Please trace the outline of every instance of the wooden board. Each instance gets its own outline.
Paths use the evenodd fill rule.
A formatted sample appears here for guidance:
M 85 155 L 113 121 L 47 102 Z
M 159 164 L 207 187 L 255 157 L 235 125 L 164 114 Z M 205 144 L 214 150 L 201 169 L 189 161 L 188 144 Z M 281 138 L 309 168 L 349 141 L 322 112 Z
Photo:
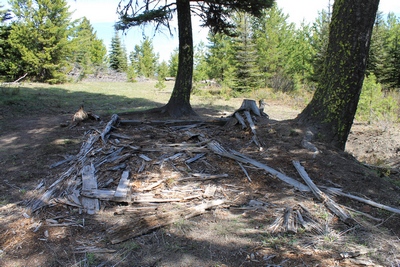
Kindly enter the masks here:
M 82 172 L 82 191 L 88 191 L 93 189 L 97 189 L 97 180 L 95 174 L 95 169 L 92 163 L 91 165 L 87 165 L 83 167 Z M 98 210 L 99 212 L 99 201 L 98 199 L 83 197 L 82 196 L 81 203 L 85 211 L 89 214 L 95 214 Z
M 121 198 L 126 199 L 129 189 L 130 189 L 129 184 L 129 171 L 124 171 L 119 182 L 119 184 L 114 195 L 115 198 Z

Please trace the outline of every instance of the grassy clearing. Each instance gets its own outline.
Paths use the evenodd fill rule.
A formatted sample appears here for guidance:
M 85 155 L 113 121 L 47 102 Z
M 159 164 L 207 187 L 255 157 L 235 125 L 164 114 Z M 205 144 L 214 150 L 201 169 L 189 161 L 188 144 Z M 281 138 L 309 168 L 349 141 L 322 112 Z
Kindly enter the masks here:
M 156 81 L 134 83 L 118 82 L 111 83 L 107 82 L 75 83 L 59 85 L 37 84 L 25 84 L 19 88 L 18 93 L 9 93 L 6 88 L 0 92 L 0 114 L 4 117 L 10 117 L 32 115 L 41 115 L 46 112 L 53 113 L 74 113 L 80 105 L 84 104 L 86 110 L 92 111 L 97 114 L 104 115 L 123 112 L 143 110 L 151 108 L 159 107 L 167 103 L 171 94 L 174 82 L 166 82 L 166 88 L 160 90 L 155 87 Z M 199 95 L 193 94 L 191 100 L 192 105 L 195 109 L 205 107 L 230 112 L 240 107 L 242 98 L 228 99 L 225 97 L 219 96 Z

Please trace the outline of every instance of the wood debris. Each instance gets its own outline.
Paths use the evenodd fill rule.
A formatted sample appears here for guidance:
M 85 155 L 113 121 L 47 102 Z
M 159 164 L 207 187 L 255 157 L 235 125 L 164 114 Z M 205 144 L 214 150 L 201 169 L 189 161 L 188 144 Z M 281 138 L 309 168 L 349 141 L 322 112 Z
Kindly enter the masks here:
M 62 205 L 92 215 L 107 207 L 114 207 L 114 216 L 122 216 L 121 221 L 107 229 L 108 239 L 114 244 L 170 224 L 184 218 L 190 218 L 204 213 L 213 208 L 231 208 L 238 211 L 266 212 L 277 218 L 269 228 L 271 232 L 282 231 L 296 233 L 300 227 L 316 234 L 323 234 L 323 228 L 311 211 L 301 203 L 292 203 L 279 206 L 260 200 L 251 200 L 248 205 L 236 205 L 235 202 L 242 197 L 244 187 L 229 184 L 229 179 L 242 179 L 246 183 L 252 183 L 251 175 L 253 170 L 267 172 L 265 179 L 272 179 L 279 183 L 286 184 L 305 196 L 314 193 L 328 208 L 345 222 L 349 224 L 354 222 L 347 212 L 319 189 L 311 180 L 299 162 L 293 163 L 306 184 L 302 183 L 300 178 L 293 178 L 269 166 L 263 162 L 226 146 L 201 130 L 211 125 L 218 125 L 220 131 L 226 131 L 226 127 L 234 127 L 238 122 L 245 130 L 249 129 L 251 140 L 259 149 L 256 153 L 261 153 L 262 143 L 258 138 L 254 116 L 267 116 L 261 108 L 257 108 L 254 101 L 245 100 L 240 108 L 229 120 L 197 121 L 140 121 L 121 120 L 118 115 L 114 114 L 103 130 L 91 130 L 86 133 L 86 139 L 77 155 L 69 157 L 50 166 L 54 169 L 59 169 L 61 173 L 50 186 L 40 185 L 40 194 L 32 199 L 29 204 L 30 211 L 35 212 L 52 205 Z M 62 221 L 50 218 L 45 222 L 49 226 L 82 226 L 74 221 Z M 245 174 L 233 177 L 232 173 L 222 167 L 235 168 L 235 173 Z M 96 247 L 81 247 L 78 251 L 97 251 Z M 329 189 L 331 193 L 344 195 L 340 190 Z M 122 125 L 130 129 L 123 132 L 120 128 Z M 123 208 L 117 206 L 122 203 L 127 206 Z
M 351 225 L 356 224 L 354 220 L 351 216 L 345 209 L 341 207 L 334 201 L 328 196 L 321 191 L 313 182 L 306 172 L 303 166 L 301 166 L 300 162 L 296 161 L 293 161 L 293 164 L 298 171 L 301 176 L 310 188 L 316 197 L 325 204 L 326 207 L 336 215 L 344 222 L 347 224 Z

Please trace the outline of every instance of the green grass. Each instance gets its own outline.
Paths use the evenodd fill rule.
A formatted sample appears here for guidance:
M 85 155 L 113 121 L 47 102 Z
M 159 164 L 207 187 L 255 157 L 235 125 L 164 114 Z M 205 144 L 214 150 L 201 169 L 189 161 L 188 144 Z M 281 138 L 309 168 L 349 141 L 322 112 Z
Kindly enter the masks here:
M 101 115 L 107 115 L 115 113 L 144 110 L 161 106 L 167 103 L 170 97 L 173 87 L 173 82 L 166 82 L 166 88 L 160 90 L 155 87 L 156 81 L 129 83 L 125 82 L 108 82 L 74 83 L 59 85 L 37 84 L 25 84 L 20 87 L 18 94 L 10 94 L 0 91 L 0 114 L 4 117 L 17 117 L 29 115 L 36 116 L 46 113 L 53 114 L 72 114 L 78 109 L 81 104 L 84 104 L 86 110 Z M 194 109 L 199 108 L 210 108 L 218 110 L 222 110 L 230 112 L 240 107 L 242 99 L 229 99 L 229 101 L 222 97 L 206 97 L 193 94 L 191 98 L 191 103 Z

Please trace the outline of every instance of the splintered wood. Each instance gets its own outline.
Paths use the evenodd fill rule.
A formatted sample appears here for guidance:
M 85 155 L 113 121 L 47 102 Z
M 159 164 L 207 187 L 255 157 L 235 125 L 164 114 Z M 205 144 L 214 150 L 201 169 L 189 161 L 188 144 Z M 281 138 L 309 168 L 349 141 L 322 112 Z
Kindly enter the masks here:
M 127 239 L 175 222 L 181 219 L 196 216 L 218 206 L 235 210 L 260 210 L 275 218 L 274 223 L 269 227 L 269 231 L 283 231 L 296 232 L 299 227 L 311 232 L 321 234 L 323 228 L 311 210 L 297 200 L 290 203 L 280 203 L 281 207 L 277 209 L 275 204 L 265 204 L 265 201 L 252 200 L 247 204 L 250 188 L 238 186 L 238 180 L 248 185 L 253 183 L 252 175 L 256 174 L 258 184 L 263 178 L 279 183 L 281 194 L 301 194 L 305 199 L 314 193 L 322 203 L 345 223 L 355 223 L 344 208 L 339 206 L 327 195 L 317 188 L 298 161 L 293 163 L 306 184 L 301 183 L 301 178 L 294 178 L 267 165 L 260 154 L 262 150 L 261 142 L 256 135 L 257 128 L 252 116 L 267 116 L 262 109 L 257 108 L 254 101 L 247 100 L 229 119 L 206 121 L 142 121 L 122 120 L 114 114 L 103 130 L 91 130 L 86 133 L 86 140 L 76 156 L 70 156 L 50 166 L 60 170 L 60 174 L 49 187 L 44 187 L 29 203 L 30 212 L 34 212 L 56 205 L 78 209 L 80 213 L 95 214 L 104 209 L 114 209 L 114 215 L 124 217 L 121 222 L 109 228 L 107 232 L 112 243 L 118 243 Z M 235 133 L 242 134 L 244 128 L 249 131 L 245 141 L 253 149 L 251 154 L 244 153 L 242 149 L 243 143 L 233 147 L 237 142 L 231 142 L 229 146 L 219 137 L 228 133 L 238 122 L 243 129 L 236 127 Z M 329 188 L 328 193 L 347 195 L 338 189 Z M 67 225 L 56 220 L 46 223 L 54 225 Z M 117 207 L 122 203 L 127 207 L 123 209 Z

